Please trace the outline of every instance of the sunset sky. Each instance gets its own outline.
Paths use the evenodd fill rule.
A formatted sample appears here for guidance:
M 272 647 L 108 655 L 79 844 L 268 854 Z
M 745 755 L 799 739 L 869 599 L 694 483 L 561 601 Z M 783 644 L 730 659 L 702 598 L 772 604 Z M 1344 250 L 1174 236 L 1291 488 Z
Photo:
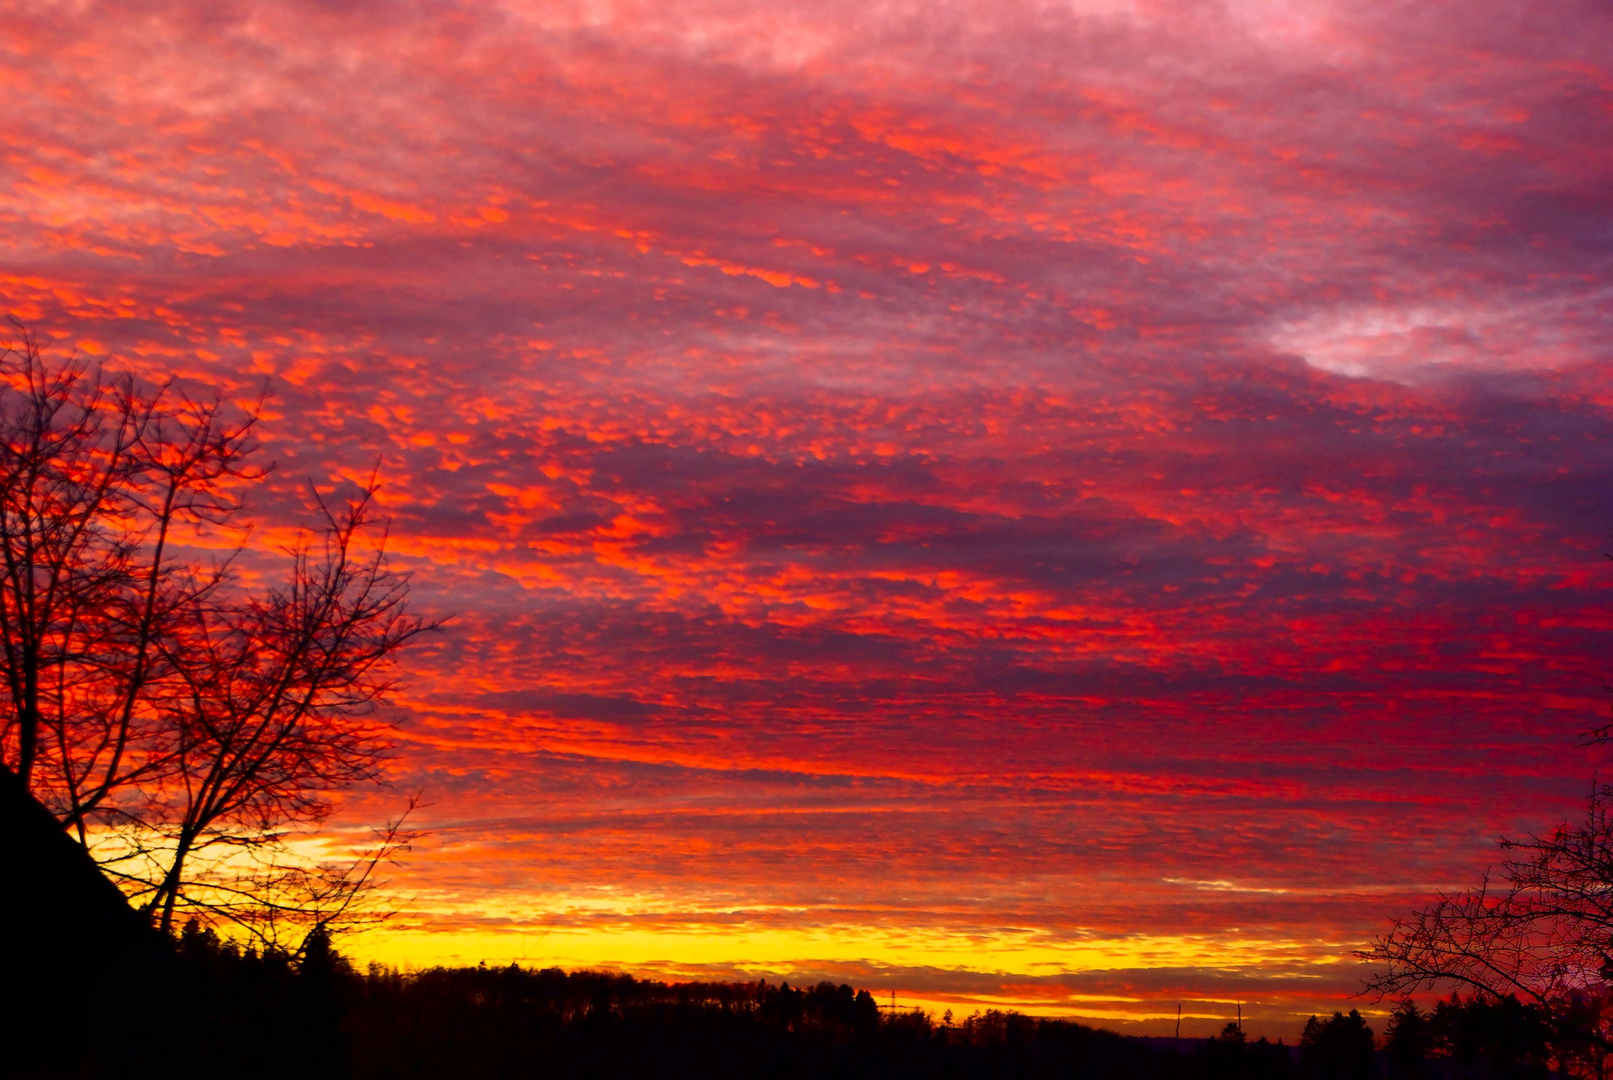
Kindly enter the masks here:
M 1613 91 L 1613 9 L 1606 1 L 810 2 L 17 2 L 0 27 L 0 304 L 65 351 L 248 400 L 268 381 L 264 453 L 279 469 L 252 497 L 262 551 L 307 517 L 306 481 L 346 492 L 380 460 L 393 551 L 444 632 L 405 655 L 392 789 L 360 793 L 331 824 L 336 844 L 424 789 L 426 837 L 391 878 L 404 910 L 389 928 L 346 944 L 362 960 L 615 967 L 665 977 L 838 979 L 939 1010 L 998 1006 L 1092 1018 L 1125 1031 L 1211 1033 L 1240 1007 L 1253 1032 L 1293 1038 L 1311 1011 L 1366 1006 L 1352 952 L 1425 896 L 1475 882 L 1500 835 L 1542 830 L 1574 812 L 1603 758 L 1577 737 L 1607 714 L 1613 659 Z

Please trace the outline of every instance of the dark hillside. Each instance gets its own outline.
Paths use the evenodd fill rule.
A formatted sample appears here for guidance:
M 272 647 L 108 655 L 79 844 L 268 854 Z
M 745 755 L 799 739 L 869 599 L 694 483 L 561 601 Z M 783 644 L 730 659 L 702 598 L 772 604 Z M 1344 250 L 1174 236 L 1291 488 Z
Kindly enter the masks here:
M 49 811 L 34 799 L 11 770 L 0 764 L 0 848 L 7 874 L 0 892 L 0 924 L 8 928 L 0 953 L 7 1002 L 0 1014 L 5 1076 L 56 1075 L 87 1054 L 131 1068 L 143 1067 L 160 1058 L 148 1023 L 137 1015 L 132 1003 L 141 990 L 161 998 L 173 974 L 166 945 L 144 922 Z M 94 1010 L 95 1023 L 84 1022 L 86 1007 Z

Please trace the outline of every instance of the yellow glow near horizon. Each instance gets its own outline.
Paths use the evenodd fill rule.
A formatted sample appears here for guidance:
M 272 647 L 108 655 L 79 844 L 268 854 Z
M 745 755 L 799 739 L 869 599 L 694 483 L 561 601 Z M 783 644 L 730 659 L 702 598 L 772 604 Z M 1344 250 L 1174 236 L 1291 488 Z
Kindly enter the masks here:
M 1055 981 L 1060 975 L 1176 969 L 1287 971 L 1297 980 L 1317 979 L 1316 999 L 1332 996 L 1323 985 L 1349 955 L 1352 946 L 1233 935 L 1073 935 L 1065 939 L 1019 927 L 983 932 L 977 928 L 897 927 L 849 923 L 783 926 L 716 924 L 647 925 L 630 920 L 622 908 L 595 900 L 568 905 L 562 926 L 552 918 L 482 915 L 497 925 L 468 925 L 465 917 L 444 911 L 439 923 L 419 912 L 349 942 L 352 957 L 411 969 L 478 964 L 616 970 L 663 981 L 831 978 L 874 991 L 881 1001 L 894 989 L 900 1007 L 919 1007 L 937 1017 L 950 1010 L 959 1018 L 976 1010 L 999 1009 L 1079 1019 L 1168 1034 L 1177 1019 L 1177 1000 L 1143 989 L 1077 990 Z M 1263 1011 L 1267 1020 L 1255 1027 L 1292 1036 L 1293 1019 L 1322 1007 L 1284 992 L 1263 1001 L 1195 995 L 1184 1003 L 1181 1019 L 1196 1023 L 1200 1034 L 1242 1012 L 1250 1020 Z
M 389 963 L 414 965 L 510 962 L 561 966 L 664 965 L 778 968 L 814 956 L 819 963 L 861 963 L 894 967 L 925 966 L 974 971 L 1015 972 L 1036 976 L 1069 971 L 1187 967 L 1227 968 L 1317 965 L 1345 960 L 1349 947 L 1340 945 L 1319 953 L 1294 941 L 1149 934 L 1055 942 L 1040 932 L 1007 930 L 992 934 L 850 925 L 778 928 L 744 927 L 645 928 L 617 925 L 596 927 L 427 930 L 380 929 L 354 942 L 355 953 Z

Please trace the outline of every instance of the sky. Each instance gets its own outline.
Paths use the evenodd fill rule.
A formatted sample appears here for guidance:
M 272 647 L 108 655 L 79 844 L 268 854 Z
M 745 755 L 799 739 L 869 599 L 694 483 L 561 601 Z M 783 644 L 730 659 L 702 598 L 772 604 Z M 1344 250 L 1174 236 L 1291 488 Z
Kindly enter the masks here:
M 346 947 L 383 962 L 604 966 L 667 978 L 835 978 L 938 1011 L 1007 1006 L 1154 1033 L 1212 1034 L 1240 1009 L 1250 1032 L 1292 1038 L 1310 1012 L 1374 1007 L 1352 953 L 1433 892 L 1476 882 L 1499 836 L 1541 831 L 1576 812 L 1602 759 L 1577 737 L 1607 714 L 1613 610 L 1613 10 L 1603 0 L 1512 2 L 685 2 L 4 0 L 0 45 L 0 304 L 57 348 L 244 401 L 268 387 L 262 454 L 279 468 L 252 498 L 261 549 L 309 517 L 303 483 L 345 493 L 379 463 L 395 565 L 412 572 L 416 610 L 452 621 L 403 657 L 390 788 L 355 793 L 329 827 L 336 846 L 423 790 L 425 836 L 391 876 L 399 916 Z

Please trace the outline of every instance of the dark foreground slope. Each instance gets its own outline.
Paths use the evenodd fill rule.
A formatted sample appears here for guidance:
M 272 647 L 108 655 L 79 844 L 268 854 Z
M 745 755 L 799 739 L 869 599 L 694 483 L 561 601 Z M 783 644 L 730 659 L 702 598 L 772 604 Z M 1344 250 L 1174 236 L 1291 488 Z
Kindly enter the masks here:
M 167 945 L 129 906 L 120 893 L 11 770 L 0 764 L 0 935 L 0 985 L 5 989 L 0 1010 L 0 1078 L 61 1075 L 85 1057 L 117 1061 L 123 1073 L 161 1069 L 163 1051 L 136 1002 L 172 998 L 175 974 Z

